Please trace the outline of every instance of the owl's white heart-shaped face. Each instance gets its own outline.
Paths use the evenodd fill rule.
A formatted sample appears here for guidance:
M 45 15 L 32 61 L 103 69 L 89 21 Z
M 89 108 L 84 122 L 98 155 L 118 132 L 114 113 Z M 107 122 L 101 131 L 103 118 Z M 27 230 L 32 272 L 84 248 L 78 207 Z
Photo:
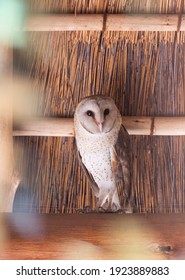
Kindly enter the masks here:
M 108 133 L 112 130 L 119 114 L 120 117 L 120 114 L 113 100 L 109 97 L 96 96 L 92 96 L 84 99 L 79 103 L 76 109 L 75 114 L 75 118 L 81 125 L 86 131 L 92 134 Z

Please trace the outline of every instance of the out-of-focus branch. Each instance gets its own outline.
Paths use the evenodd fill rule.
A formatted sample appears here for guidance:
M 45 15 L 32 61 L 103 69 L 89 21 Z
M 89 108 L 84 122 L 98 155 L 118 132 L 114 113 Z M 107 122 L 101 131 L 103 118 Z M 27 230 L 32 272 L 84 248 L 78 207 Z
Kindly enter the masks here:
M 19 184 L 18 176 L 14 170 L 13 145 L 12 115 L 12 93 L 9 89 L 12 82 L 12 52 L 10 48 L 4 46 L 0 46 L 0 212 L 11 212 L 12 210 L 15 193 Z M 5 85 L 9 85 L 6 87 Z

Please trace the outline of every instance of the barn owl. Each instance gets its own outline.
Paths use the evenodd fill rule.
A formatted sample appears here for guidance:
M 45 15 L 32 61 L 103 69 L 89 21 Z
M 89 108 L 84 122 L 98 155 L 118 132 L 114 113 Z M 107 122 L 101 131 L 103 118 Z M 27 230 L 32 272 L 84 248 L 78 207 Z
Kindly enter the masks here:
M 127 207 L 130 194 L 130 165 L 128 153 L 129 136 L 126 130 L 122 124 L 122 120 L 121 115 L 116 106 L 112 98 L 99 96 L 91 96 L 83 99 L 78 105 L 75 111 L 74 118 L 75 137 L 80 161 L 83 169 L 84 170 L 94 194 L 97 199 L 97 208 L 115 212 L 122 208 L 120 202 L 117 188 L 117 184 L 121 184 L 125 199 L 124 208 L 128 209 L 127 212 L 131 212 L 130 207 Z

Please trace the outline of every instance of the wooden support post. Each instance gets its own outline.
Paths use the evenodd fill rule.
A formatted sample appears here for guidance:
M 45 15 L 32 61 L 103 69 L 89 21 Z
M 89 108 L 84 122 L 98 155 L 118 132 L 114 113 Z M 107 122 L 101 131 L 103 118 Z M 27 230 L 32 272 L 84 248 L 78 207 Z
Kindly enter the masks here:
M 8 47 L 0 46 L 0 212 L 10 212 L 12 211 L 14 196 L 19 183 L 19 179 L 14 170 L 13 149 L 13 139 L 12 116 L 12 102 L 11 93 L 12 95 L 11 89 L 12 89 L 10 85 L 12 81 L 11 73 L 12 67 L 12 51 Z
M 158 136 L 156 135 L 165 136 L 169 135 L 174 136 L 181 135 L 185 135 L 185 117 L 157 117 L 153 118 L 149 117 L 129 116 L 126 116 L 122 118 L 123 120 L 123 124 L 128 131 L 130 135 L 151 135 Z M 23 121 L 15 128 L 14 127 L 13 136 L 56 136 L 63 137 L 61 136 L 70 137 L 74 136 L 73 118 L 40 118 L 31 120 Z
M 28 17 L 25 24 L 24 31 L 100 31 L 104 30 L 109 31 L 185 31 L 185 15 L 182 15 L 179 19 L 179 14 L 107 14 L 105 18 L 103 14 L 83 14 L 78 15 L 70 14 L 52 14 L 49 15 L 45 14 L 38 15 L 32 15 Z

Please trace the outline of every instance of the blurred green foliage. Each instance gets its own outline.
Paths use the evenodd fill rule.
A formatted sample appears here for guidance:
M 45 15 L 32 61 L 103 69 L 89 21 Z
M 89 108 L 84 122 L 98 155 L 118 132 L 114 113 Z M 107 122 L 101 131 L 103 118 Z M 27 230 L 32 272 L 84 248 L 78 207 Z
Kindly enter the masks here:
M 26 12 L 24 1 L 20 0 L 0 0 L 0 43 L 12 45 L 16 47 L 22 47 L 25 41 L 24 36 L 24 32 L 22 31 Z

